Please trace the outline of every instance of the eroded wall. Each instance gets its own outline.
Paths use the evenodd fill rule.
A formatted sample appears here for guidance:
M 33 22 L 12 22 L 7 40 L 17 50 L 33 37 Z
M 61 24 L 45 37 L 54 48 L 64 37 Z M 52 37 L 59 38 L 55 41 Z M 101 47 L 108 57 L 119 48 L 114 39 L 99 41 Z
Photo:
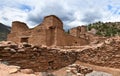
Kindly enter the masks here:
M 23 22 L 15 21 L 13 23 L 12 21 L 12 26 L 11 33 L 15 32 L 18 33 L 19 33 L 29 30 L 28 26 L 24 23 Z
M 56 45 L 59 46 L 76 46 L 85 45 L 89 44 L 89 40 L 88 42 L 86 39 L 72 36 L 64 32 L 64 30 L 58 29 L 56 31 Z
M 12 28 L 11 28 L 11 31 L 10 34 L 9 33 L 7 39 L 8 41 L 13 41 L 17 43 L 20 43 L 21 40 L 21 37 L 26 36 L 26 34 L 29 34 L 30 35 L 29 32 L 26 32 L 29 31 L 29 29 L 28 26 L 25 23 L 17 21 L 12 22 Z M 23 33 L 25 33 L 23 34 Z M 24 35 L 25 34 L 25 35 Z
M 44 29 L 40 29 L 38 30 L 32 30 L 31 37 L 30 37 L 28 42 L 35 45 L 46 45 L 46 30 Z
M 40 47 L 40 45 L 53 46 L 76 46 L 88 44 L 88 43 L 85 39 L 81 38 L 78 37 L 79 33 L 82 31 L 83 32 L 87 31 L 83 29 L 85 28 L 79 27 L 76 28 L 78 29 L 73 29 L 72 34 L 73 32 L 73 36 L 70 32 L 70 34 L 66 34 L 63 28 L 63 24 L 61 20 L 57 17 L 53 15 L 49 15 L 51 16 L 46 16 L 43 21 L 42 23 L 35 27 L 31 29 L 30 30 L 26 24 L 22 22 L 16 21 L 12 23 L 12 28 L 11 32 L 8 36 L 8 40 L 13 41 L 17 43 L 20 43 L 22 38 L 26 39 L 24 38 L 28 39 L 23 41 L 26 41 L 31 44 L 35 45 L 39 45 Z M 79 29 L 81 29 L 81 31 L 78 30 Z
M 45 28 L 48 29 L 51 27 L 53 27 L 53 26 L 58 28 L 63 29 L 63 24 L 61 20 L 57 17 L 53 15 L 49 15 L 51 16 L 46 16 L 43 21 L 43 23 L 42 23 Z

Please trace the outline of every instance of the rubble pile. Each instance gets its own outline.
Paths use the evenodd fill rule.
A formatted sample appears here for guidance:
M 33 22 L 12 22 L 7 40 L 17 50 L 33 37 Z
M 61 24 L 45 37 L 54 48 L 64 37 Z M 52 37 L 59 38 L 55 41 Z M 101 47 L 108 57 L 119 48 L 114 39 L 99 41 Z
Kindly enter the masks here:
M 77 59 L 83 62 L 84 62 L 97 65 L 109 67 L 116 68 L 120 68 L 120 37 L 114 37 L 110 38 L 104 41 L 101 46 L 97 47 L 97 44 L 96 46 L 95 44 L 96 48 L 93 47 L 85 49 L 80 52 L 78 52 L 78 56 Z
M 78 64 L 72 64 L 71 66 L 70 64 L 66 71 L 67 72 L 67 76 L 74 76 L 72 75 L 77 76 L 85 76 L 87 74 L 92 72 L 93 71 L 92 68 L 87 68 L 89 67 L 82 66 Z
M 55 49 L 50 49 L 46 47 L 39 47 L 31 45 L 27 43 L 22 43 L 18 45 L 11 43 L 13 42 L 8 42 L 4 43 L 5 42 L 1 43 L 0 48 L 0 59 L 3 59 L 0 61 L 6 64 L 11 65 L 11 64 L 14 65 L 19 66 L 24 69 L 24 68 L 33 69 L 35 71 L 49 71 L 59 69 L 70 64 L 74 63 L 76 60 L 77 59 L 76 54 L 75 52 L 63 52 L 59 50 Z M 3 45 L 1 44 L 5 44 L 5 46 Z

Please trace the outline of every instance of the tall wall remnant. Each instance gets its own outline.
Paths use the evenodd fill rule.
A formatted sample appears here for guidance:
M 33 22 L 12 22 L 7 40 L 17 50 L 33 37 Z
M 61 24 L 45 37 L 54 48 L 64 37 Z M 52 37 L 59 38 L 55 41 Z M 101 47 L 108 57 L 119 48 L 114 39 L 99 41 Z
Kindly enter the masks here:
M 32 43 L 30 44 L 41 46 L 39 45 L 54 46 L 76 46 L 85 45 L 89 43 L 86 41 L 87 40 L 80 37 L 76 37 L 69 34 L 66 34 L 63 28 L 63 24 L 61 20 L 57 17 L 54 15 L 48 15 L 50 16 L 46 16 L 43 21 L 42 23 L 35 27 L 31 29 L 29 29 L 27 25 L 24 23 L 17 21 L 13 22 L 12 24 L 12 28 L 11 32 L 8 36 L 8 40 L 16 42 L 16 43 L 25 42 Z M 80 30 L 84 31 L 86 30 L 82 29 Z

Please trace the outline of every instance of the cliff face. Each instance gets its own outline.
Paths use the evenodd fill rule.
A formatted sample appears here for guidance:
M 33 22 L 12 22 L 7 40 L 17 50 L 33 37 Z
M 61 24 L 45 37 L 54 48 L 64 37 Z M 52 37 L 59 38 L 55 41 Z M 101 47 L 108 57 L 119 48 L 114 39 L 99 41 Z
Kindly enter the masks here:
M 8 39 L 7 38 L 7 36 L 10 31 L 11 28 L 1 23 L 0 24 L 0 41 Z

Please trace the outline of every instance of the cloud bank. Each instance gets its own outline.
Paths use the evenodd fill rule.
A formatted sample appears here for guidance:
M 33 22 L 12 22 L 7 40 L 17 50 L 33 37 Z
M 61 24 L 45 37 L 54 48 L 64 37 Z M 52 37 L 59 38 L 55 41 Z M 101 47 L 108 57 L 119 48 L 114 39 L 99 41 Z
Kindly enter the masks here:
M 0 4 L 0 22 L 1 22 L 7 25 L 11 26 L 11 22 L 16 20 L 24 22 L 28 24 L 30 26 L 28 27 L 33 27 L 37 25 L 42 21 L 44 16 L 51 15 L 51 14 L 54 15 L 58 16 L 63 22 L 64 24 L 64 28 L 69 28 L 81 25 L 85 25 L 91 23 L 99 21 L 107 22 L 111 22 L 120 21 L 120 1 L 118 0 L 99 0 L 58 0 L 60 1 L 56 0 L 0 0 L 1 1 Z

